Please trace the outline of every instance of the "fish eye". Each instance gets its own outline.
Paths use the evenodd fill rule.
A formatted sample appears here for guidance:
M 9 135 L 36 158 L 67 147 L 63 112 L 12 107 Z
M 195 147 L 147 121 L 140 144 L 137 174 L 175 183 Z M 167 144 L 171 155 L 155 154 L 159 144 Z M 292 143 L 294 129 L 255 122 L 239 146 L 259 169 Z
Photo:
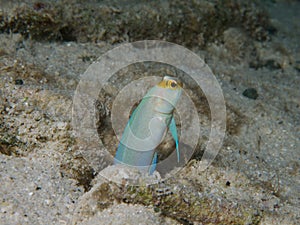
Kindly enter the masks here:
M 177 87 L 177 83 L 175 81 L 171 81 L 170 86 L 173 88 Z

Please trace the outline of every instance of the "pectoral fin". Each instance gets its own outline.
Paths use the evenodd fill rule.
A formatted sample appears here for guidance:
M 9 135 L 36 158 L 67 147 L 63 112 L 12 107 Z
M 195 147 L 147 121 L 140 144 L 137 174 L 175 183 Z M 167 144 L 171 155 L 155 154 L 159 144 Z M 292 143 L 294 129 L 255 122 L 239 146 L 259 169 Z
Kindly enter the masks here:
M 180 157 L 178 144 L 178 140 L 177 131 L 176 124 L 173 116 L 172 118 L 169 126 L 169 130 L 170 130 L 174 140 L 175 140 L 176 148 L 178 163 L 180 159 Z
M 155 151 L 154 155 L 151 165 L 149 169 L 149 173 L 150 175 L 153 174 L 153 173 L 155 170 L 157 162 L 157 154 Z

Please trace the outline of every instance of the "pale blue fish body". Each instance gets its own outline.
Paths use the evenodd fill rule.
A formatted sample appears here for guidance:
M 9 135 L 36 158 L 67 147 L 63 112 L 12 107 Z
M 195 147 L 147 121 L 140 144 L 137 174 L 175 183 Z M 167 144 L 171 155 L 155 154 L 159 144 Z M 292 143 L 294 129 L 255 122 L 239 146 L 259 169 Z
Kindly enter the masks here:
M 160 144 L 165 134 L 168 127 L 171 132 L 176 144 L 176 148 L 178 160 L 179 161 L 178 139 L 175 121 L 173 117 L 173 113 L 176 104 L 180 97 L 182 90 L 182 83 L 175 78 L 165 76 L 161 82 L 149 90 L 132 114 L 125 128 L 118 147 L 115 158 L 115 164 L 121 163 L 136 167 L 141 171 L 150 173 L 151 175 L 155 169 L 157 161 L 157 152 L 155 151 L 156 147 Z

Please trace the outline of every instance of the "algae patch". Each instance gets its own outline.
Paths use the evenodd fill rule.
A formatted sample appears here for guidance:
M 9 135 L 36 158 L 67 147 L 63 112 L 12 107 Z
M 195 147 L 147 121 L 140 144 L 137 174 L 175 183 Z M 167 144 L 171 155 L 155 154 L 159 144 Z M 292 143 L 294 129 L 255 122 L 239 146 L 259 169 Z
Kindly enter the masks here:
M 192 224 L 196 222 L 200 222 L 204 224 L 256 224 L 260 221 L 261 215 L 254 210 L 242 204 L 237 205 L 229 200 L 220 196 L 206 196 L 204 193 L 196 192 L 193 186 L 187 183 L 184 185 L 175 183 L 182 183 L 175 180 L 148 186 L 131 186 L 126 184 L 126 180 L 124 180 L 123 184 L 119 185 L 109 182 L 105 182 L 100 184 L 89 193 L 89 201 L 93 201 L 97 207 L 96 211 L 87 201 L 84 206 L 81 206 L 82 213 L 86 216 L 95 214 L 98 209 L 101 211 L 112 205 L 114 201 L 127 203 L 128 204 L 140 204 L 148 207 L 152 207 L 155 212 L 170 218 L 174 219 L 183 224 Z

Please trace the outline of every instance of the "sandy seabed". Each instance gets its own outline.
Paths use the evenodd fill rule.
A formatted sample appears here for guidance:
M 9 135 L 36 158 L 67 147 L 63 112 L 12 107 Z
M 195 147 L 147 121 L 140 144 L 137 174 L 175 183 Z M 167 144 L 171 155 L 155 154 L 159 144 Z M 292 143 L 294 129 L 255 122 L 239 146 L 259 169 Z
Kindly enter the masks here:
M 128 1 L 128 5 L 116 1 L 106 2 L 89 1 L 91 6 L 101 8 L 102 15 L 115 16 L 116 20 L 100 24 L 104 27 L 90 29 L 84 26 L 77 29 L 68 26 L 52 17 L 56 9 L 50 1 L 26 1 L 22 4 L 18 1 L 0 1 L 2 21 L 0 39 L 0 202 L 0 224 L 236 224 L 300 224 L 300 177 L 299 173 L 300 145 L 300 52 L 299 1 L 267 1 L 262 5 L 256 6 L 265 8 L 271 27 L 258 25 L 266 20 L 248 16 L 232 25 L 216 19 L 227 26 L 224 30 L 216 23 L 216 35 L 208 29 L 194 36 L 188 36 L 191 30 L 201 28 L 203 19 L 194 20 L 195 13 L 208 13 L 218 1 L 195 1 L 196 6 L 204 8 L 202 12 L 183 6 L 178 8 L 167 1 L 152 2 L 153 8 L 143 2 Z M 165 22 L 159 7 L 175 16 L 170 18 L 169 24 L 183 23 L 181 30 L 177 27 L 170 29 L 168 35 L 161 31 L 161 38 L 184 45 L 204 59 L 220 83 L 225 98 L 227 114 L 227 129 L 222 148 L 211 166 L 204 172 L 200 172 L 199 161 L 209 130 L 209 108 L 202 94 L 187 84 L 188 92 L 196 102 L 203 134 L 194 156 L 186 166 L 171 178 L 152 187 L 131 187 L 125 182 L 118 184 L 107 181 L 84 153 L 82 144 L 74 134 L 72 123 L 72 106 L 74 93 L 82 75 L 92 62 L 109 50 L 125 42 L 140 39 L 159 39 L 159 31 L 152 37 L 147 36 L 148 29 L 160 29 L 155 25 L 149 25 L 144 33 L 131 21 L 139 21 L 144 15 L 136 14 L 137 19 L 129 20 L 140 7 L 159 21 Z M 160 76 L 171 70 L 163 65 L 145 65 L 125 67 L 105 90 L 96 105 L 100 138 L 113 155 L 115 150 L 116 140 L 108 122 L 113 99 L 123 85 L 129 81 L 154 74 Z M 105 176 L 122 176 L 132 173 L 122 168 L 108 167 L 104 171 Z M 76 2 L 65 14 L 74 13 L 75 8 L 81 16 L 78 20 L 83 19 L 80 3 Z M 266 27 L 267 36 L 264 32 L 250 30 L 252 26 L 262 29 Z M 40 32 L 38 27 L 49 26 L 49 32 Z M 205 41 L 206 34 L 211 36 L 211 40 Z M 86 31 L 90 35 L 83 38 Z M 60 26 L 59 32 L 54 29 Z M 92 10 L 86 13 L 96 13 Z M 134 176 L 140 175 L 132 172 Z

